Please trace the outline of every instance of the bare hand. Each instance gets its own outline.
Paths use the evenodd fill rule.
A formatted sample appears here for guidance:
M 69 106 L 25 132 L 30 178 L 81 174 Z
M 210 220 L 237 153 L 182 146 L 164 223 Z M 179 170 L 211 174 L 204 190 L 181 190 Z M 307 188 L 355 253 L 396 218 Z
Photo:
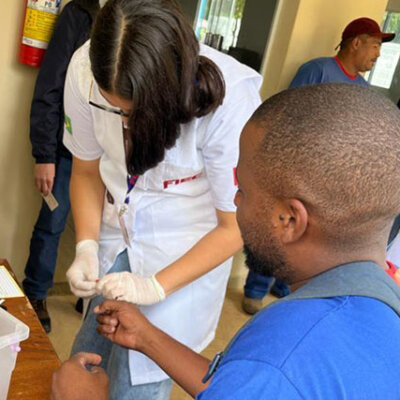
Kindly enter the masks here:
M 39 164 L 39 163 L 35 165 L 34 172 L 34 177 L 35 183 L 38 189 L 42 194 L 46 196 L 52 191 L 55 175 L 55 163 L 49 163 Z
M 107 300 L 100 305 L 94 308 L 94 312 L 98 314 L 97 321 L 99 324 L 97 328 L 98 332 L 113 342 L 128 348 L 140 351 L 144 350 L 146 339 L 148 340 L 151 332 L 155 329 L 137 307 L 129 303 L 122 301 L 117 301 Z
M 104 400 L 108 400 L 109 386 L 109 380 L 107 375 L 103 369 L 97 366 L 101 361 L 100 355 L 89 353 L 78 353 L 69 360 L 63 363 L 59 370 L 53 374 L 51 400 L 85 400 L 89 399 Z M 87 364 L 93 366 L 90 371 L 86 369 Z

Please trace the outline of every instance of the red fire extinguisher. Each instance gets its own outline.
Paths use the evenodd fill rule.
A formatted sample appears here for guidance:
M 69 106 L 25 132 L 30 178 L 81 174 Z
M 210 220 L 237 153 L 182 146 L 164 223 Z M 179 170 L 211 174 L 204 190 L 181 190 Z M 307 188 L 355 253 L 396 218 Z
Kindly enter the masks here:
M 26 0 L 26 8 L 19 55 L 19 61 L 28 65 L 38 67 L 40 66 L 55 25 L 60 8 L 61 0 Z

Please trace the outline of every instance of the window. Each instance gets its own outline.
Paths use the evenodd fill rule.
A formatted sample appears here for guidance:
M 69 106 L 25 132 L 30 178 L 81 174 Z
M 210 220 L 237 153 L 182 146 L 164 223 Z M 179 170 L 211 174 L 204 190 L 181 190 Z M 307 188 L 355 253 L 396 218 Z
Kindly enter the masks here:
M 240 28 L 244 6 L 246 0 L 200 0 L 200 4 L 196 26 L 196 34 L 199 40 L 203 42 L 206 40 L 206 35 L 219 35 L 222 41 L 221 48 L 224 50 L 228 50 L 230 46 L 234 47 L 236 45 Z
M 373 69 L 365 75 L 365 77 L 371 85 L 387 89 L 391 87 L 393 79 L 398 63 L 400 56 L 400 13 L 392 12 L 386 12 L 384 16 L 383 25 L 383 32 L 393 32 L 397 34 L 393 41 L 387 43 L 383 43 L 381 49 L 381 55 L 378 59 Z

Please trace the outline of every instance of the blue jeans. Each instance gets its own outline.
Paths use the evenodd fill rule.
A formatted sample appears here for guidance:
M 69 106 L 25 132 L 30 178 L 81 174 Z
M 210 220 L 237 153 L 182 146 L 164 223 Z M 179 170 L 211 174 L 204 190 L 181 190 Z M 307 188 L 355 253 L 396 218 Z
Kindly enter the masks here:
M 250 298 L 261 299 L 271 290 L 276 294 L 282 297 L 286 295 L 290 292 L 288 285 L 281 280 L 270 277 L 262 276 L 250 270 L 249 271 L 244 288 L 245 296 Z
M 44 201 L 43 201 L 39 216 L 34 228 L 30 244 L 30 254 L 25 269 L 25 273 L 26 277 L 23 281 L 23 288 L 28 297 L 33 300 L 41 300 L 46 298 L 48 290 L 52 287 L 57 258 L 58 247 L 61 234 L 64 230 L 69 212 L 70 208 L 69 191 L 69 186 L 72 164 L 72 160 L 61 157 L 56 163 L 56 173 L 52 192 L 59 205 L 52 213 Z
M 94 307 L 104 301 L 103 296 L 97 296 L 91 300 L 88 310 L 83 323 L 76 337 L 71 352 L 71 356 L 81 351 L 95 353 L 101 355 L 102 359 L 100 366 L 106 370 L 110 378 L 110 400 L 168 400 L 172 384 L 172 379 L 167 379 L 160 382 L 132 386 L 130 377 L 128 349 L 122 347 L 113 343 L 97 333 L 96 329 L 97 325 L 96 316 L 93 312 Z M 123 251 L 117 258 L 113 266 L 108 273 L 130 271 L 127 251 Z

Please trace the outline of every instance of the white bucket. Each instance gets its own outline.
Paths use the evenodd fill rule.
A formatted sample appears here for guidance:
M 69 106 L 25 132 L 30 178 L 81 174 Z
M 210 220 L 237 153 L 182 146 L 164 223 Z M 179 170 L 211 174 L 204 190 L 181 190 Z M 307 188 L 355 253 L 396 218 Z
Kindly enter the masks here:
M 20 349 L 18 344 L 29 337 L 29 327 L 7 312 L 0 308 L 0 400 L 7 400 L 7 395 L 12 373 L 15 367 L 17 356 Z

